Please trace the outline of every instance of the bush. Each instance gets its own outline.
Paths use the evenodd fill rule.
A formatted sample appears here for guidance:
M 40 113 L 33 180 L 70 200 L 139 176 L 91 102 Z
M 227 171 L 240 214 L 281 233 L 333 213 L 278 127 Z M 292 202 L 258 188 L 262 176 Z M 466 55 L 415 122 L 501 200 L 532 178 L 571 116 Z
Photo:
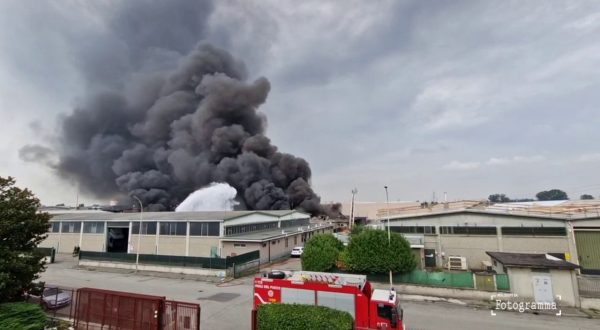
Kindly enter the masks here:
M 353 329 L 353 318 L 349 313 L 322 306 L 291 304 L 263 304 L 258 307 L 257 317 L 259 330 L 321 330 L 349 330 Z
M 341 242 L 331 234 L 318 234 L 311 238 L 307 243 L 301 256 L 302 266 L 302 270 L 313 271 L 329 271 L 335 266 L 338 259 L 339 254 L 344 248 L 343 243 Z
M 19 303 L 7 303 L 5 304 L 0 304 L 0 329 L 23 330 L 39 330 L 43 329 L 47 322 L 47 318 L 41 307 L 37 304 Z
M 388 241 L 388 235 L 386 231 L 375 229 L 364 229 L 357 235 L 353 236 L 348 245 L 344 261 L 346 269 L 355 272 L 382 273 L 386 273 L 390 270 L 393 272 L 408 272 L 413 270 L 416 266 L 416 261 L 408 242 L 404 237 L 396 233 L 391 233 L 391 245 Z

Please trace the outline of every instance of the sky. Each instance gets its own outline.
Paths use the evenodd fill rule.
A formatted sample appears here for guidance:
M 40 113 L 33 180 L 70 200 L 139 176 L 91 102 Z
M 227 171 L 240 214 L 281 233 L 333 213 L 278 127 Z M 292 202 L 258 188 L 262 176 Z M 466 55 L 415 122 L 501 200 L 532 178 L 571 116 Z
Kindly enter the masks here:
M 267 136 L 282 151 L 304 158 L 311 164 L 313 188 L 323 201 L 350 201 L 352 188 L 357 188 L 359 201 L 385 201 L 384 186 L 388 186 L 390 200 L 432 200 L 434 193 L 439 200 L 446 191 L 449 200 L 485 198 L 492 193 L 503 193 L 513 198 L 533 198 L 537 192 L 555 188 L 565 190 L 573 200 L 585 193 L 599 197 L 600 135 L 600 1 L 215 1 L 61 1 L 7 0 L 0 4 L 0 176 L 15 176 L 18 186 L 30 188 L 44 204 L 108 202 L 78 191 L 77 183 L 58 175 L 49 165 L 57 161 L 42 148 L 35 162 L 19 152 L 26 145 L 49 146 L 56 142 L 61 120 L 83 103 L 94 92 L 126 88 L 129 81 L 150 68 L 169 68 L 198 44 L 207 42 L 224 49 L 245 63 L 249 82 L 265 76 L 271 84 L 266 102 L 260 108 L 268 120 Z

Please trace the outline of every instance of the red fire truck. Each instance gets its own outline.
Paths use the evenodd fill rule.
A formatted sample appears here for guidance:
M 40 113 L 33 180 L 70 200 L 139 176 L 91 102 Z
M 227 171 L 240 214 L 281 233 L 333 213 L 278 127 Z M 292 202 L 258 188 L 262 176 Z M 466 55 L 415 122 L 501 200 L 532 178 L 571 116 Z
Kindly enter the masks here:
M 259 304 L 275 303 L 304 304 L 324 306 L 347 312 L 353 316 L 355 329 L 393 329 L 404 330 L 403 319 L 403 312 L 396 294 L 394 290 L 383 290 L 377 289 L 373 290 L 365 275 L 340 274 L 319 272 L 298 271 L 285 273 L 281 272 L 265 274 L 261 277 L 255 277 L 254 285 L 253 330 L 256 326 L 256 312 Z

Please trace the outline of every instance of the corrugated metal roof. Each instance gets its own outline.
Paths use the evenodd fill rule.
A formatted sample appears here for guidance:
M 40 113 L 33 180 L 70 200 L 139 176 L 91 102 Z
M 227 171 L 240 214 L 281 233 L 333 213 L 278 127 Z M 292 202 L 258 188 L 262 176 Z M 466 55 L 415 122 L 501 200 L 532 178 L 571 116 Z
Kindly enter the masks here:
M 489 256 L 497 260 L 505 266 L 510 267 L 539 268 L 560 269 L 575 269 L 581 267 L 577 265 L 545 254 L 518 253 L 494 252 L 485 251 Z
M 324 223 L 319 226 L 311 224 L 309 229 L 307 226 L 303 226 L 302 230 L 298 230 L 298 227 L 278 229 L 263 231 L 240 234 L 227 236 L 221 239 L 223 241 L 259 241 L 259 242 L 289 235 L 296 234 L 304 232 L 311 232 L 317 230 L 324 229 L 333 227 L 331 226 L 333 225 Z
M 262 210 L 260 211 L 214 211 L 192 212 L 143 212 L 142 216 L 143 220 L 171 221 L 180 220 L 228 220 L 252 214 L 261 214 L 267 216 L 280 217 L 298 211 L 288 210 Z M 121 213 L 103 212 L 73 213 L 68 212 L 64 213 L 52 214 L 52 220 L 59 221 L 96 221 L 100 220 L 129 221 L 138 221 L 140 218 L 140 213 Z

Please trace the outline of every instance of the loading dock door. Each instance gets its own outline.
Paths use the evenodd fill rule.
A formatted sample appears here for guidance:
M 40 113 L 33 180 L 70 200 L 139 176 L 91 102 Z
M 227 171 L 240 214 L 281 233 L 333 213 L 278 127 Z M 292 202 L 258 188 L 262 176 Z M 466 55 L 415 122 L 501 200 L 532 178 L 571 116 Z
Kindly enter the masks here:
M 600 231 L 594 231 L 592 230 L 588 231 L 576 230 L 575 233 L 577 252 L 579 259 L 579 263 L 582 268 L 582 273 L 587 274 L 600 274 L 600 249 L 598 248 L 600 245 Z
M 129 236 L 129 222 L 115 222 L 111 223 L 107 223 L 106 252 L 110 252 L 127 253 Z

